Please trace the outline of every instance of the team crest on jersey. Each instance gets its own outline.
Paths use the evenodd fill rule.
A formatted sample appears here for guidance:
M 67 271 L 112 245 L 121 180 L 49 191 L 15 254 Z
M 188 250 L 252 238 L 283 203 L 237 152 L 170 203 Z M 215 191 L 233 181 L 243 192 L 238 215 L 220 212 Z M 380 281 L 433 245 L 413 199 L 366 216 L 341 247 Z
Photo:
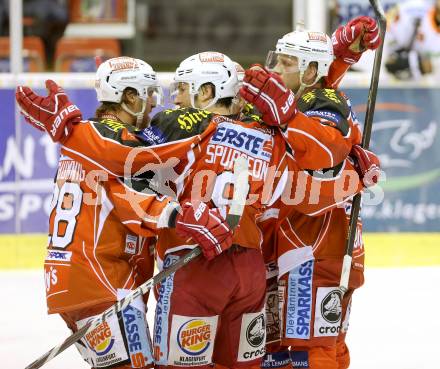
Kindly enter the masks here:
M 115 341 L 110 327 L 107 322 L 103 322 L 95 328 L 90 332 L 86 334 L 85 338 L 89 346 L 98 356 L 102 356 L 107 354 L 111 350 L 113 346 Z
M 137 236 L 136 236 L 128 234 L 126 235 L 125 248 L 125 253 L 131 254 L 132 255 L 136 254 Z

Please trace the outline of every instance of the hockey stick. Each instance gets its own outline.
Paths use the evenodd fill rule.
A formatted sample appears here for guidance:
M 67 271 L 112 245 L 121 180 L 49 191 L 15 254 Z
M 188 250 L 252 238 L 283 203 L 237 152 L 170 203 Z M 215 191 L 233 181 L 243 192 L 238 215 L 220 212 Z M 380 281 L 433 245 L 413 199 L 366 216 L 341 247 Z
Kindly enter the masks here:
M 60 345 L 54 347 L 35 361 L 28 365 L 25 369 L 36 369 L 41 367 L 79 340 L 91 329 L 95 328 L 110 317 L 123 310 L 136 298 L 144 294 L 151 288 L 196 258 L 202 253 L 201 248 L 197 246 L 169 267 L 157 274 L 134 290 L 126 296 L 107 309 L 98 317 L 94 319 L 64 340 Z M 234 189 L 232 202 L 226 220 L 231 229 L 235 229 L 239 222 L 244 208 L 249 188 L 248 175 L 248 161 L 243 157 L 239 157 L 234 164 Z
M 368 98 L 366 114 L 361 146 L 366 149 L 368 149 L 370 141 L 377 93 L 379 78 L 386 28 L 386 18 L 380 0 L 370 0 L 370 3 L 373 8 L 376 17 L 378 21 L 382 43 L 376 51 L 375 56 Z M 361 194 L 359 193 L 353 199 L 350 217 L 348 233 L 346 243 L 346 252 L 343 261 L 340 283 L 339 288 L 342 294 L 347 293 L 352 261 L 352 256 L 357 227 L 357 223 L 360 209 L 361 199 Z

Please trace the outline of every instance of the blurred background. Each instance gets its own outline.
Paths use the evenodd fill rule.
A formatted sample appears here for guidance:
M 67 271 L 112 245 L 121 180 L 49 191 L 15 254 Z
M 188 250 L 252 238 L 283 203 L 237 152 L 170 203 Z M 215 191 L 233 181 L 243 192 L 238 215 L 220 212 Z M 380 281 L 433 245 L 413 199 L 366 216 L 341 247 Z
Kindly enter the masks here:
M 227 53 L 235 60 L 245 65 L 263 60 L 268 50 L 272 49 L 277 38 L 293 29 L 298 21 L 304 21 L 309 29 L 324 31 L 330 34 L 341 24 L 358 15 L 374 15 L 367 0 L 279 0 L 271 2 L 263 0 L 49 0 L 0 0 L 0 72 L 11 72 L 11 66 L 8 60 L 10 32 L 17 32 L 17 25 L 22 25 L 24 66 L 23 72 L 94 72 L 95 68 L 91 55 L 99 54 L 108 57 L 123 54 L 147 60 L 159 71 L 172 71 L 181 60 L 196 51 L 214 49 Z M 438 46 L 424 45 L 438 37 L 440 10 L 432 10 L 440 6 L 438 0 L 382 0 L 382 4 L 388 15 L 389 31 L 387 46 L 391 45 L 391 51 L 406 48 L 420 51 L 424 59 L 438 56 Z M 10 13 L 17 9 L 22 16 L 18 24 Z M 431 30 L 425 30 L 424 17 L 432 25 Z M 433 70 L 424 64 L 423 69 L 427 73 Z M 415 39 L 413 47 L 409 46 L 413 34 Z M 420 20 L 421 24 L 415 29 L 415 20 Z
M 166 89 L 176 67 L 187 56 L 212 49 L 225 53 L 246 67 L 255 62 L 264 63 L 267 52 L 274 49 L 277 39 L 294 29 L 297 22 L 303 21 L 308 29 L 331 33 L 340 25 L 359 15 L 374 15 L 368 0 L 100 0 L 0 0 L 0 285 L 8 290 L 0 290 L 2 296 L 12 293 L 23 295 L 20 288 L 26 289 L 26 278 L 41 278 L 41 293 L 43 293 L 42 268 L 45 251 L 47 220 L 52 192 L 52 184 L 58 160 L 58 147 L 45 135 L 27 126 L 16 109 L 14 92 L 17 85 L 26 84 L 43 93 L 44 79 L 51 78 L 61 84 L 86 117 L 92 117 L 97 104 L 93 88 L 96 56 L 107 58 L 124 55 L 143 59 L 152 65 Z M 401 348 L 419 334 L 420 346 L 426 340 L 422 333 L 431 324 L 440 329 L 440 321 L 436 315 L 433 323 L 416 323 L 421 298 L 427 301 L 432 298 L 426 280 L 437 290 L 440 277 L 440 0 L 381 0 L 387 13 L 388 25 L 374 121 L 371 147 L 380 157 L 386 176 L 367 196 L 370 200 L 362 208 L 366 248 L 366 265 L 372 270 L 371 279 L 377 283 L 359 292 L 366 305 L 376 300 L 375 288 L 382 289 L 392 274 L 396 285 L 401 281 L 400 291 L 390 303 L 394 313 L 404 314 L 390 331 L 376 342 L 379 350 L 387 345 L 387 339 L 397 340 L 400 352 L 408 352 Z M 360 120 L 364 118 L 374 56 L 374 52 L 367 52 L 344 78 L 342 88 L 348 95 Z M 368 357 L 354 362 L 354 368 L 381 367 L 405 369 L 437 368 L 424 353 L 408 358 L 395 353 L 389 361 L 372 361 L 377 352 L 370 352 Z M 8 328 L 0 339 L 1 352 L 20 352 L 22 335 L 14 336 L 14 326 Z M 396 331 L 409 325 L 414 328 L 410 340 Z M 420 299 L 414 300 L 408 289 L 420 286 Z M 368 316 L 378 324 L 387 325 L 390 321 L 382 317 Z M 44 298 L 38 294 L 39 311 L 44 311 Z M 353 317 L 361 327 L 363 318 L 353 310 Z M 25 302 L 9 306 L 10 310 L 25 308 Z M 366 332 L 366 340 L 373 341 L 376 333 Z M 383 288 L 380 299 L 393 295 Z M 11 346 L 10 334 L 18 339 L 16 346 Z M 48 342 L 42 349 L 57 341 L 46 337 Z M 29 359 L 43 352 L 35 349 Z M 411 302 L 403 310 L 403 300 Z M 371 309 L 358 310 L 370 315 Z M 10 367 L 21 367 L 12 360 Z M 372 327 L 368 319 L 364 328 Z M 379 316 L 384 311 L 377 308 L 376 312 Z M 40 331 L 35 331 L 33 337 L 39 337 Z M 356 338 L 362 336 L 358 327 Z
M 96 55 L 106 58 L 127 55 L 147 60 L 155 70 L 162 71 L 160 79 L 166 88 L 175 69 L 183 58 L 198 52 L 212 50 L 222 51 L 246 67 L 255 62 L 264 63 L 268 50 L 273 50 L 277 40 L 302 20 L 308 29 L 326 31 L 329 35 L 340 25 L 359 15 L 374 15 L 367 0 L 323 0 L 305 1 L 279 0 L 271 2 L 260 0 L 101 0 L 0 0 L 0 92 L 2 131 L 0 142 L 0 233 L 15 234 L 46 231 L 46 218 L 51 195 L 51 183 L 57 161 L 57 147 L 45 136 L 23 124 L 14 103 L 14 89 L 17 84 L 26 84 L 38 89 L 44 87 L 44 80 L 50 77 L 62 84 L 87 117 L 92 117 L 97 104 L 93 87 Z M 380 189 L 362 209 L 367 232 L 440 232 L 440 138 L 438 121 L 440 116 L 440 89 L 440 0 L 381 0 L 387 13 L 388 24 L 371 147 L 379 154 L 386 177 Z M 360 119 L 364 118 L 374 52 L 368 51 L 345 77 L 342 86 L 349 96 Z

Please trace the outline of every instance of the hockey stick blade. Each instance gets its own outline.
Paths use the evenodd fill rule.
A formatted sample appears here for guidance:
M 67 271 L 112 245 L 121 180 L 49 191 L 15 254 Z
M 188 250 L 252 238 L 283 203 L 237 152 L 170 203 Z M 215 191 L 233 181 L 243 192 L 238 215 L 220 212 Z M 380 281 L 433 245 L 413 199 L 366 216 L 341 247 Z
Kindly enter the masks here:
M 24 368 L 27 369 L 38 369 L 68 348 L 83 337 L 91 329 L 96 327 L 110 317 L 123 310 L 136 298 L 146 293 L 150 288 L 164 280 L 176 271 L 196 258 L 202 253 L 201 248 L 197 246 L 177 261 L 148 280 L 106 310 L 98 317 L 94 319 L 64 340 L 60 345 L 56 346 Z M 234 189 L 232 203 L 228 214 L 226 220 L 231 229 L 235 229 L 238 224 L 244 209 L 246 199 L 249 187 L 248 176 L 248 161 L 244 158 L 238 158 L 234 165 Z
M 368 150 L 371 136 L 374 113 L 377 94 L 382 56 L 386 30 L 386 17 L 382 6 L 379 0 L 369 0 L 373 9 L 379 25 L 380 35 L 382 42 L 378 49 L 376 50 L 375 55 L 369 91 L 365 121 L 362 138 L 362 147 Z M 357 193 L 354 198 L 352 204 L 349 225 L 346 241 L 346 250 L 343 261 L 339 288 L 342 294 L 346 293 L 348 289 L 349 280 L 352 261 L 353 248 L 357 230 L 357 223 L 360 210 L 361 200 L 361 194 Z

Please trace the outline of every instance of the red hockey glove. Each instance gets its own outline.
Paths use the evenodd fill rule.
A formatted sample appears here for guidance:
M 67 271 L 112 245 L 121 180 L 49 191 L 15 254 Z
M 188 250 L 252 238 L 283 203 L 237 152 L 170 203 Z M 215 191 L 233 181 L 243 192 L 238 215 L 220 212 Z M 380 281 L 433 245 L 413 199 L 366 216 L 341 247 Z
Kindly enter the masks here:
M 364 149 L 358 145 L 353 145 L 349 156 L 353 159 L 355 168 L 357 172 L 365 187 L 370 187 L 374 185 L 378 182 L 380 175 L 380 162 L 378 157 L 372 152 L 368 150 Z
M 204 255 L 208 260 L 212 259 L 223 251 L 229 248 L 232 244 L 232 232 L 231 230 L 217 209 L 210 209 L 205 203 L 201 202 L 194 205 L 187 201 L 182 207 L 182 212 L 177 215 L 176 220 L 176 231 L 179 236 L 184 237 L 190 237 L 199 244 L 202 249 Z
M 49 93 L 47 97 L 43 97 L 36 94 L 29 87 L 23 86 L 18 86 L 16 90 L 16 100 L 22 113 L 25 117 L 26 121 L 41 131 L 47 131 L 54 142 L 60 142 L 67 138 L 73 125 L 82 120 L 82 114 L 78 107 L 70 102 L 63 89 L 51 80 L 46 80 L 46 87 Z
M 243 86 L 240 90 L 240 93 L 243 98 L 254 105 L 260 112 L 265 123 L 272 126 L 279 126 L 284 124 L 294 117 L 296 113 L 295 101 L 293 92 L 285 86 L 281 78 L 278 74 L 269 72 L 262 67 L 257 69 L 246 69 L 243 81 Z
M 343 26 L 338 27 L 332 36 L 333 47 L 335 56 L 343 59 L 346 63 L 353 64 L 359 60 L 363 52 L 367 49 L 373 50 L 379 47 L 381 41 L 378 24 L 373 18 L 366 16 L 358 16 Z M 350 50 L 350 46 L 356 41 L 359 36 L 361 36 L 360 45 L 361 49 L 357 52 Z

